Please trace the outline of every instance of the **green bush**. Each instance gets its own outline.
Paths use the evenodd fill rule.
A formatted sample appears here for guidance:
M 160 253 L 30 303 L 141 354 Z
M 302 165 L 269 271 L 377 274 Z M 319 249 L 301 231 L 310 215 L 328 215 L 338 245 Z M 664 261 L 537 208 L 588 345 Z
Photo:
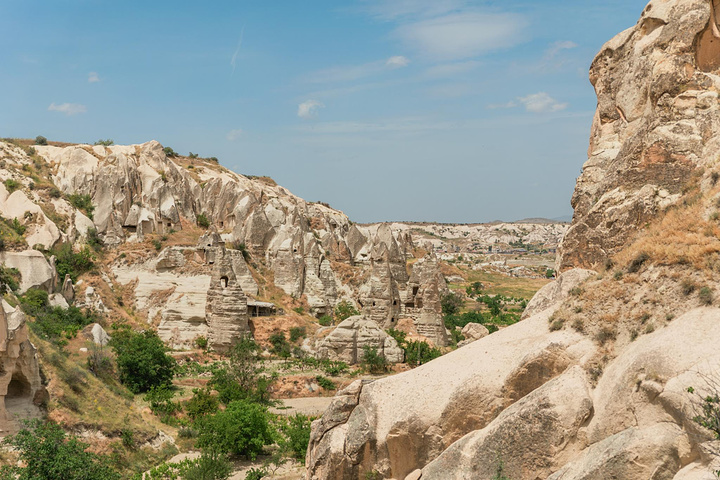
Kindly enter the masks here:
M 72 194 L 68 196 L 69 202 L 76 208 L 83 211 L 88 218 L 92 220 L 93 218 L 94 207 L 90 195 L 86 194 Z
M 127 386 L 129 390 L 136 394 L 146 392 L 152 388 L 170 385 L 172 379 L 177 368 L 176 360 L 166 353 L 166 349 L 162 341 L 153 330 L 148 330 L 138 333 L 125 328 L 115 330 L 110 343 L 116 354 L 120 381 Z
M 88 245 L 95 251 L 100 251 L 103 247 L 103 243 L 98 233 L 97 229 L 93 228 L 87 229 L 86 240 Z
M 13 219 L 10 224 L 10 226 L 18 235 L 22 236 L 26 231 L 26 226 L 23 225 L 17 218 L 13 218 Z
M 443 352 L 438 348 L 432 347 L 427 343 L 423 341 L 413 341 L 407 343 L 403 348 L 405 352 L 405 360 L 409 365 L 413 367 L 421 365 L 441 356 Z
M 194 420 L 208 414 L 212 414 L 218 411 L 219 401 L 217 397 L 212 395 L 211 394 L 209 389 L 205 388 L 206 389 L 193 389 L 193 397 L 185 403 L 185 411 L 189 417 Z
M 210 223 L 206 215 L 201 213 L 197 217 L 197 225 L 203 228 L 209 228 L 210 224 Z
M 58 274 L 58 278 L 64 279 L 66 275 L 70 275 L 73 283 L 77 282 L 78 277 L 84 273 L 89 271 L 95 267 L 94 263 L 95 257 L 89 247 L 85 246 L 76 253 L 70 244 L 63 244 L 50 252 L 56 257 L 56 269 Z
M 47 145 L 48 143 L 47 138 L 43 136 L 39 135 L 35 137 L 35 144 L 38 145 Z
M 199 336 L 195 338 L 195 345 L 199 348 L 205 350 L 208 346 L 208 341 L 207 337 L 203 336 Z
M 452 292 L 442 295 L 441 302 L 441 306 L 443 315 L 447 316 L 457 314 L 463 306 L 462 298 L 458 295 Z
M 347 371 L 349 367 L 347 363 L 340 361 L 331 361 L 327 359 L 323 361 L 323 369 L 325 374 L 332 376 L 338 376 L 343 373 Z
M 44 423 L 39 420 L 34 420 L 25 423 L 24 428 L 14 436 L 8 437 L 4 440 L 5 444 L 12 447 L 18 451 L 22 466 L 3 466 L 0 472 L 0 478 L 6 479 L 29 480 L 111 480 L 120 479 L 120 475 L 109 467 L 105 457 L 86 451 L 88 445 L 79 441 L 76 437 L 66 434 L 59 425 L 49 421 Z
M 78 331 L 97 320 L 94 314 L 88 311 L 84 312 L 74 306 L 64 309 L 60 307 L 50 307 L 47 292 L 37 289 L 29 289 L 20 299 L 21 308 L 27 314 L 33 316 L 35 320 L 29 323 L 30 328 L 40 337 L 50 340 L 57 340 L 63 338 L 74 338 Z
M 150 404 L 150 408 L 153 413 L 162 417 L 170 416 L 181 409 L 180 405 L 172 400 L 175 394 L 175 392 L 170 384 L 161 384 L 163 385 L 153 386 L 148 389 L 144 399 L 146 401 Z
M 285 454 L 297 460 L 303 461 L 306 455 L 310 437 L 311 419 L 305 415 L 298 413 L 287 418 L 287 422 L 283 424 L 280 429 L 283 437 L 278 442 Z
M 111 139 L 104 139 L 106 140 L 100 139 L 95 142 L 94 145 L 101 146 L 110 146 L 114 145 L 114 141 Z
M 315 377 L 315 378 L 319 386 L 325 390 L 331 391 L 336 389 L 337 388 L 334 382 L 323 376 L 319 375 Z
M 645 252 L 641 252 L 631 261 L 627 269 L 627 273 L 637 273 L 641 268 L 650 258 L 649 254 Z
M 344 320 L 352 316 L 358 315 L 361 313 L 349 302 L 345 300 L 337 304 L 335 308 L 335 316 L 338 322 L 342 322 Z
M 226 405 L 235 400 L 247 399 L 263 403 L 269 403 L 269 388 L 273 378 L 266 375 L 263 361 L 260 355 L 260 346 L 250 337 L 244 337 L 234 345 L 230 353 L 228 365 L 213 368 L 209 385 L 218 392 L 220 402 Z
M 709 287 L 705 286 L 700 289 L 698 293 L 698 297 L 702 305 L 708 306 L 713 303 L 713 295 L 712 291 Z
M 379 354 L 376 348 L 365 345 L 363 348 L 363 352 L 362 367 L 371 374 L 378 374 L 386 372 L 389 366 L 385 357 Z
M 291 355 L 291 346 L 287 341 L 284 332 L 275 332 L 270 336 L 268 340 L 272 347 L 271 351 L 276 355 L 281 358 L 289 358 Z
M 245 480 L 260 480 L 266 477 L 268 474 L 267 470 L 263 468 L 252 468 L 246 472 Z
M 172 158 L 177 156 L 177 153 L 170 147 L 164 147 L 163 150 L 164 154 L 168 157 Z
M 219 453 L 241 455 L 253 460 L 262 452 L 264 447 L 274 443 L 274 437 L 270 422 L 270 416 L 266 408 L 262 405 L 245 400 L 239 400 L 229 403 L 225 411 L 201 418 L 198 422 L 198 429 L 197 446 Z
M 9 193 L 12 193 L 21 187 L 21 184 L 13 179 L 8 179 L 4 181 L 4 184 L 6 188 Z
M 322 326 L 331 326 L 333 322 L 333 321 L 332 317 L 328 315 L 322 315 L 318 320 L 319 324 Z
M 245 243 L 239 242 L 240 241 L 236 241 L 229 244 L 229 248 L 240 251 L 245 261 L 248 262 L 250 261 L 250 253 Z
M 19 283 L 20 275 L 19 271 L 15 268 L 6 267 L 3 263 L 0 267 L 0 294 L 4 294 L 10 291 L 17 291 L 19 287 Z
M 291 327 L 290 330 L 290 341 L 294 343 L 303 338 L 306 336 L 306 328 L 304 327 Z

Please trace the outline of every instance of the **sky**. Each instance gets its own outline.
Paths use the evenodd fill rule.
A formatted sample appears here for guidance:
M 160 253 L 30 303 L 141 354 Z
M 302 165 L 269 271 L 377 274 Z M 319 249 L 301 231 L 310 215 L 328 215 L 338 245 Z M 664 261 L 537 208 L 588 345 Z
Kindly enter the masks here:
M 596 100 L 587 69 L 604 42 L 637 22 L 646 0 L 515 0 L 493 1 L 451 0 L 266 0 L 200 1 L 3 0 L 0 4 L 0 116 L 0 137 L 33 138 L 39 134 L 55 141 L 91 143 L 110 138 L 118 145 L 156 140 L 182 154 L 219 157 L 221 164 L 241 174 L 267 175 L 305 200 L 328 202 L 357 222 L 410 221 L 470 223 L 538 217 L 555 218 L 571 215 L 570 197 L 587 155 L 589 133 Z

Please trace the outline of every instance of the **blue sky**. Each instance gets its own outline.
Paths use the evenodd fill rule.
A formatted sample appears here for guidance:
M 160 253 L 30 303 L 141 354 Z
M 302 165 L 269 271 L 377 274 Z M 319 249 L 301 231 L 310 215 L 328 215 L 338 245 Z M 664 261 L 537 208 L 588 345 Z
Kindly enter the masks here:
M 203 2 L 63 0 L 4 0 L 0 8 L 0 89 L 0 136 L 32 138 L 40 134 L 57 141 L 90 142 L 111 137 L 119 145 L 155 139 L 179 152 L 218 157 L 223 165 L 242 174 L 268 175 L 306 200 L 328 202 L 359 222 L 395 220 L 458 222 L 465 223 L 569 215 L 571 190 L 586 158 L 590 125 L 596 101 L 586 73 L 594 55 L 610 37 L 635 24 L 646 2 L 635 0 L 480 1 L 462 0 L 272 0 Z

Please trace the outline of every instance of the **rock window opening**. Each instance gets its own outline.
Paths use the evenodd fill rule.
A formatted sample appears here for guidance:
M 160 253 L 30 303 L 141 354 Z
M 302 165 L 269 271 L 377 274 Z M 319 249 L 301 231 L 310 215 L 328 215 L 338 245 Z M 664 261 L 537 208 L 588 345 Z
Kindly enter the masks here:
M 412 291 L 412 295 L 415 296 L 416 296 L 419 290 L 419 287 L 415 286 L 416 287 L 413 287 Z
M 221 221 L 219 223 L 220 228 L 224 228 L 224 223 L 225 222 Z
M 396 306 L 397 304 L 397 300 L 394 300 L 393 302 L 393 306 Z
M 220 284 L 222 288 L 227 288 L 229 279 L 227 276 L 223 276 L 220 280 Z

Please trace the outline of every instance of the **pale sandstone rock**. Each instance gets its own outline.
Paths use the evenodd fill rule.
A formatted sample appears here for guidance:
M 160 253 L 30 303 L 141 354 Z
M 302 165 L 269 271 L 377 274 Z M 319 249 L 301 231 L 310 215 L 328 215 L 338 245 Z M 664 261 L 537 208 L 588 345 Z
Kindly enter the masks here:
M 213 267 L 210 285 L 207 293 L 206 320 L 208 327 L 208 334 L 209 346 L 218 351 L 227 351 L 240 339 L 244 336 L 250 334 L 248 319 L 247 298 L 238 283 L 232 268 L 232 261 L 229 255 L 223 255 L 217 257 Z
M 596 274 L 595 271 L 575 268 L 563 273 L 554 281 L 542 287 L 533 297 L 524 310 L 521 318 L 525 319 L 546 309 L 559 306 L 565 300 L 569 297 L 571 290 L 579 286 L 586 280 Z
M 464 337 L 466 339 L 458 343 L 458 348 L 459 348 L 489 335 L 489 331 L 484 325 L 476 323 L 468 323 L 461 331 L 461 333 Z
M 384 356 L 389 363 L 401 363 L 404 359 L 404 352 L 398 346 L 396 341 L 382 330 L 378 326 L 374 321 L 362 316 L 353 316 L 343 321 L 326 337 L 317 345 L 317 357 L 337 361 L 341 361 L 351 364 L 361 363 L 364 355 L 363 348 L 366 346 L 377 349 L 379 355 Z
M 576 447 L 578 431 L 591 414 L 593 405 L 585 372 L 577 365 L 530 393 L 506 409 L 485 428 L 468 434 L 450 446 L 438 457 L 422 469 L 422 480 L 442 480 L 478 478 L 490 478 L 496 473 L 497 463 L 502 460 L 504 468 L 503 473 L 510 478 L 545 478 L 585 446 Z
M 5 266 L 18 269 L 21 276 L 21 280 L 19 288 L 19 293 L 23 293 L 32 288 L 38 288 L 51 292 L 54 287 L 54 282 L 56 275 L 54 269 L 48 262 L 45 257 L 41 252 L 34 250 L 27 250 L 20 252 L 0 252 L 0 260 Z
M 69 307 L 68 303 L 61 293 L 56 293 L 49 295 L 48 301 L 50 306 L 55 307 L 59 307 L 65 309 Z
M 66 274 L 61 289 L 61 293 L 67 302 L 71 303 L 74 299 L 75 295 L 74 289 L 70 275 Z
M 307 455 L 308 479 L 334 478 L 341 479 L 358 478 L 361 472 L 376 470 L 387 478 L 401 478 L 430 462 L 455 441 L 472 431 L 484 428 L 507 407 L 575 364 L 583 364 L 595 351 L 595 345 L 588 339 L 572 331 L 547 332 L 547 312 L 536 316 L 493 334 L 413 370 L 364 385 L 357 405 L 345 423 L 323 436 L 313 435 Z

